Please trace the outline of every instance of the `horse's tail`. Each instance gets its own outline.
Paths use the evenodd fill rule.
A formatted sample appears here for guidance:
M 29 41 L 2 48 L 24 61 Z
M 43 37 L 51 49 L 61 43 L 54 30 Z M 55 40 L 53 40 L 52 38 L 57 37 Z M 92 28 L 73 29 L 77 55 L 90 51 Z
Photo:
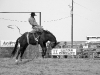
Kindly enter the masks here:
M 17 51 L 18 41 L 19 43 L 19 37 L 16 41 L 15 47 L 14 48 L 11 54 L 12 58 L 14 56 Z

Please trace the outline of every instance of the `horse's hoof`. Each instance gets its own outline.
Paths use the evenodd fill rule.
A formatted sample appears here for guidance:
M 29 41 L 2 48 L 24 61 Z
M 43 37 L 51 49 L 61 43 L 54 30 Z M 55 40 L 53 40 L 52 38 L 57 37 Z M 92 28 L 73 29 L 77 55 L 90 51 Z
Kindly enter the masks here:
M 9 58 L 13 58 L 14 56 L 13 55 Z
M 22 59 L 19 60 L 22 61 Z
M 16 63 L 18 63 L 18 60 L 15 60 Z

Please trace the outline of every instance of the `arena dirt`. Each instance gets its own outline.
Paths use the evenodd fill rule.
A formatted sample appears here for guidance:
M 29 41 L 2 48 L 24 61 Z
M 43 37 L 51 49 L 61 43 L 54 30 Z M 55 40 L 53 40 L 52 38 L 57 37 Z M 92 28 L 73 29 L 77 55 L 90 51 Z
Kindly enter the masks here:
M 49 58 L 41 59 L 43 58 L 33 59 L 23 59 L 23 61 L 18 63 L 18 64 L 15 63 L 15 59 L 13 58 L 14 59 L 8 58 L 0 58 L 0 75 L 100 75 L 100 60 L 98 59 L 73 59 L 74 58 L 70 59 L 55 59 Z

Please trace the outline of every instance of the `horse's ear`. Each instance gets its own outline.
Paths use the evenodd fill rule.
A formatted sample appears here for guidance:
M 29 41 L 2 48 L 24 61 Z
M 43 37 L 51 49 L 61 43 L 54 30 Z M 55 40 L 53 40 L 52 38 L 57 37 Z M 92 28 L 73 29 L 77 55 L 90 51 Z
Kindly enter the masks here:
M 57 43 L 53 42 L 52 41 L 53 47 L 54 48 L 58 45 L 59 45 L 60 42 L 55 42 Z
M 58 41 L 56 45 L 60 44 L 60 42 L 59 43 Z

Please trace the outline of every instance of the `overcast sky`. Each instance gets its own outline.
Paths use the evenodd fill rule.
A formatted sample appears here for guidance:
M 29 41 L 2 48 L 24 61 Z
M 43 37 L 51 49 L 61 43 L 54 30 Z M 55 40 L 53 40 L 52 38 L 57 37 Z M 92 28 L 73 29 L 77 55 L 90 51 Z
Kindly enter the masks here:
M 41 12 L 41 25 L 46 29 L 52 32 L 56 37 L 58 41 L 70 41 L 71 39 L 71 19 L 70 15 L 71 5 L 71 0 L 0 0 L 0 12 Z M 100 0 L 74 0 L 74 31 L 73 35 L 74 41 L 84 41 L 86 40 L 86 36 L 100 36 L 100 16 Z M 21 31 L 21 33 L 23 33 L 27 31 L 31 31 L 31 27 L 29 23 L 28 22 L 28 18 L 30 17 L 30 13 L 0 13 L 0 40 L 16 40 L 20 35 L 17 28 L 15 26 L 14 29 L 7 28 L 7 25 L 15 25 L 19 27 Z M 38 15 L 35 17 L 39 25 L 39 13 L 35 13 Z

